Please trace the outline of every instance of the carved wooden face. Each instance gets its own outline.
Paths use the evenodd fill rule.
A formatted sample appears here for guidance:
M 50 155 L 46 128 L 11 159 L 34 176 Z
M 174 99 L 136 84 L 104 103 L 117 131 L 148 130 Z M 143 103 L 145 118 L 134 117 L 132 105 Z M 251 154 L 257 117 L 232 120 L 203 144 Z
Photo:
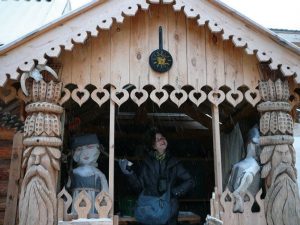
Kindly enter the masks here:
M 153 144 L 153 148 L 159 152 L 161 154 L 165 153 L 168 143 L 166 139 L 162 134 L 158 133 L 157 133 L 155 137 L 155 140 Z
M 98 144 L 89 144 L 91 145 L 86 145 L 78 147 L 76 149 L 73 157 L 75 162 L 76 162 L 80 165 L 92 165 L 96 163 L 99 156 L 100 155 L 99 146 Z
M 44 167 L 45 169 L 50 170 L 52 169 L 50 158 L 47 152 L 45 147 L 35 147 L 32 151 L 30 156 L 28 160 L 28 168 L 29 168 L 33 165 L 37 166 L 40 165 Z
M 272 167 L 275 168 L 281 163 L 288 164 L 288 165 L 292 165 L 292 156 L 289 150 L 289 146 L 287 145 L 277 145 L 275 148 L 272 159 Z

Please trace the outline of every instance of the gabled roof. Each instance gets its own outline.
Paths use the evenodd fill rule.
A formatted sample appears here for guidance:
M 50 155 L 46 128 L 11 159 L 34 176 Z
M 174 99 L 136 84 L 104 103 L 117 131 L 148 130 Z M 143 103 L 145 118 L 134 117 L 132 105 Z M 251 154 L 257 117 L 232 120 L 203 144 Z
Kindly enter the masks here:
M 216 33 L 221 32 L 224 40 L 231 39 L 235 46 L 244 48 L 248 54 L 255 54 L 260 62 L 270 62 L 271 69 L 276 69 L 280 67 L 285 76 L 300 75 L 300 49 L 295 45 L 288 42 L 269 30 L 259 25 L 218 1 L 206 0 L 148 0 L 99 0 L 91 3 L 39 29 L 25 37 L 15 42 L 10 45 L 0 49 L 0 87 L 6 82 L 6 75 L 13 79 L 17 79 L 19 74 L 16 70 L 29 71 L 35 66 L 35 61 L 39 64 L 46 64 L 47 60 L 45 56 L 56 57 L 60 55 L 62 48 L 68 50 L 72 50 L 74 43 L 84 43 L 89 34 L 93 36 L 98 36 L 99 29 L 109 29 L 115 19 L 118 23 L 122 23 L 124 16 L 134 16 L 139 8 L 146 10 L 149 6 L 149 2 L 155 4 L 162 2 L 165 4 L 173 4 L 174 10 L 178 11 L 183 9 L 187 17 L 192 18 L 196 18 L 200 27 L 207 23 L 211 31 Z

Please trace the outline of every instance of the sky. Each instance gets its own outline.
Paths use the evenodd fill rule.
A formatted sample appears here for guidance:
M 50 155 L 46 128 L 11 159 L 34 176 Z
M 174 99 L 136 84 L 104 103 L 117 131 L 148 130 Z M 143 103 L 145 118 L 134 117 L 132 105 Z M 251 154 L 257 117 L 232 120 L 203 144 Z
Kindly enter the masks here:
M 258 23 L 268 28 L 274 28 L 296 30 L 300 30 L 300 1 L 298 0 L 237 0 L 223 0 L 221 1 Z
M 287 29 L 294 30 L 300 30 L 300 0 L 220 0 L 223 2 L 246 16 L 251 19 L 267 28 Z M 71 0 L 72 7 L 78 7 L 92 0 Z

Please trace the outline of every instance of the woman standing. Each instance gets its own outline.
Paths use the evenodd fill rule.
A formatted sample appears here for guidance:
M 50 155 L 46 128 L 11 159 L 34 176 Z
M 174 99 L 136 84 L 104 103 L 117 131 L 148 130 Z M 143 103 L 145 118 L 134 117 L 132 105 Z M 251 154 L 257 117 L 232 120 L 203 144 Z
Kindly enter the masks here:
M 195 184 L 193 178 L 183 166 L 180 161 L 171 155 L 167 148 L 168 147 L 168 143 L 166 139 L 158 129 L 151 129 L 147 135 L 147 143 L 151 149 L 145 159 L 139 173 L 135 173 L 128 165 L 128 160 L 125 159 L 118 162 L 122 171 L 128 178 L 130 185 L 139 193 L 143 192 L 144 195 L 153 196 L 160 196 L 165 193 L 170 189 L 171 216 L 166 225 L 173 225 L 177 224 L 178 210 L 179 210 L 177 198 L 183 195 L 193 188 Z

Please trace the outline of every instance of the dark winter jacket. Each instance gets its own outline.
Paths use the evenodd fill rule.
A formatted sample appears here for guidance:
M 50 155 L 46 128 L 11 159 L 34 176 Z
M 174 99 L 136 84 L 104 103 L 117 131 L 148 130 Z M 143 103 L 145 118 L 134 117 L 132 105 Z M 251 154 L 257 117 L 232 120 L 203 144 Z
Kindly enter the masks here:
M 139 193 L 143 190 L 145 195 L 158 196 L 162 195 L 167 189 L 170 184 L 171 196 L 172 198 L 176 198 L 186 193 L 194 187 L 194 181 L 192 177 L 179 160 L 171 156 L 168 151 L 164 160 L 157 160 L 152 152 L 150 152 L 145 159 L 141 168 L 140 173 L 137 174 L 133 172 L 132 174 L 128 175 L 128 179 L 132 187 Z

